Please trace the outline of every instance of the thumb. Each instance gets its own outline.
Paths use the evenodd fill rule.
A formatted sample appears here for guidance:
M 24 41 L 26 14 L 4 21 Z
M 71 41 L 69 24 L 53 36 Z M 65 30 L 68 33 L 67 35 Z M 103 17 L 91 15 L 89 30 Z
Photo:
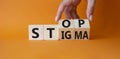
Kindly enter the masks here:
M 92 17 L 93 13 L 96 0 L 88 0 L 87 3 L 88 1 L 86 13 L 87 14 L 87 18 L 91 21 L 92 21 Z

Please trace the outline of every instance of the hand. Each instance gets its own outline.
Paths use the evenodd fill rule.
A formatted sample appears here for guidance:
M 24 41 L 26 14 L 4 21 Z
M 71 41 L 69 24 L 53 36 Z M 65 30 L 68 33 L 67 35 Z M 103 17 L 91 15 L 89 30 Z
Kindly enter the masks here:
M 58 9 L 57 14 L 55 20 L 55 21 L 59 21 L 63 12 L 65 13 L 66 19 L 80 19 L 80 18 L 77 13 L 77 7 L 80 3 L 81 0 L 63 0 L 60 5 Z M 86 0 L 88 1 L 86 13 L 87 14 L 87 18 L 90 20 L 92 20 L 92 17 L 94 9 L 95 1 L 97 0 Z

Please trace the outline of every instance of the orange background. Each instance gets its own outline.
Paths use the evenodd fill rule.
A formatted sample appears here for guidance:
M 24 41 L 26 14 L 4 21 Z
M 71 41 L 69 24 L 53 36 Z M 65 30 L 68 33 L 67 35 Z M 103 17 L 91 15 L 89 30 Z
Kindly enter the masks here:
M 0 59 L 120 59 L 120 22 L 119 24 L 120 20 L 120 11 L 120 3 L 119 5 L 120 0 L 114 0 L 116 1 L 110 0 L 97 0 L 94 13 L 93 20 L 91 23 L 91 31 L 90 36 L 91 40 L 86 41 L 82 40 L 78 41 L 54 41 L 29 41 L 28 38 L 28 25 L 33 24 L 58 24 L 54 20 L 59 4 L 62 1 L 58 0 L 0 0 L 0 43 Z M 81 3 L 78 8 L 78 13 L 81 17 L 82 18 L 86 18 L 86 13 L 85 15 L 86 9 L 86 4 L 87 4 L 85 0 L 82 0 Z M 61 17 L 64 18 L 64 17 L 65 16 Z

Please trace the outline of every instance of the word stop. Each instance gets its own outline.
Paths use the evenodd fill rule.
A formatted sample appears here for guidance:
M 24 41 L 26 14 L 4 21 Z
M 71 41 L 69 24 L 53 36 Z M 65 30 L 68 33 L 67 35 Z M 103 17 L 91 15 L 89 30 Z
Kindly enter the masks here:
M 75 19 L 73 20 L 61 20 L 60 19 L 59 24 L 53 25 L 29 25 L 29 40 L 78 40 L 85 39 L 89 39 L 89 34 L 90 28 L 89 21 L 87 19 L 81 20 Z

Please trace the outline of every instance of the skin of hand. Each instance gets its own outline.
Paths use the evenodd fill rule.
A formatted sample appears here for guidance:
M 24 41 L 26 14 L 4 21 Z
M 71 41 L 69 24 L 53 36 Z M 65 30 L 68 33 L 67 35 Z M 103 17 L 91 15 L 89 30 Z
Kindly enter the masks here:
M 65 13 L 66 19 L 80 19 L 80 18 L 77 13 L 77 6 L 80 4 L 81 0 L 63 0 L 60 5 L 58 9 L 57 14 L 55 18 L 55 21 L 59 21 L 63 12 Z M 86 14 L 88 19 L 89 19 L 91 22 L 93 13 L 96 0 L 87 0 L 87 4 L 88 2 L 87 7 Z

